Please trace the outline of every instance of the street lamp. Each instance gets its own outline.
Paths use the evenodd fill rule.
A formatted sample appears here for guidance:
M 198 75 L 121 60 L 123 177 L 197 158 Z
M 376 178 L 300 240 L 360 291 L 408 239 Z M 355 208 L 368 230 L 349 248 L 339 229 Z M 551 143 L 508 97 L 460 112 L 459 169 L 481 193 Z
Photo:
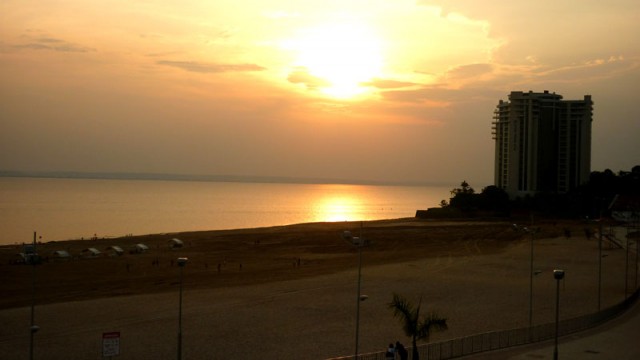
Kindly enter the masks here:
M 601 307 L 601 301 L 602 267 L 602 261 L 603 257 L 602 250 L 603 230 L 602 215 L 599 220 L 599 243 L 598 247 L 599 251 L 598 282 L 598 311 L 600 311 Z
M 362 247 L 369 243 L 366 240 L 362 238 L 362 224 L 361 226 L 360 237 L 353 237 L 350 231 L 343 231 L 342 238 L 347 241 L 351 244 L 357 247 L 358 251 L 358 274 L 357 291 L 357 295 L 356 302 L 357 300 L 356 313 L 355 348 L 355 355 L 354 359 L 357 360 L 359 355 L 358 347 L 359 339 L 359 324 L 360 302 L 365 300 L 369 297 L 366 295 L 361 295 L 361 273 L 362 251 Z
M 558 346 L 559 324 L 559 312 L 560 286 L 560 282 L 564 277 L 565 273 L 564 270 L 557 269 L 552 271 L 557 283 L 556 292 L 556 305 L 555 328 L 555 341 L 553 357 L 554 360 L 558 360 Z
M 32 266 L 32 298 L 31 307 L 30 330 L 30 338 L 29 359 L 32 360 L 34 355 L 34 337 L 35 333 L 39 330 L 39 326 L 35 325 L 35 304 L 36 282 L 36 266 L 40 261 L 39 255 L 37 253 L 36 244 L 36 239 L 37 235 L 34 230 L 33 237 L 33 242 L 31 246 L 25 245 L 24 253 L 26 262 Z
M 514 229 L 521 232 L 526 233 L 531 235 L 530 248 L 530 290 L 529 295 L 530 293 L 529 302 L 529 328 L 533 327 L 533 284 L 534 270 L 533 263 L 534 251 L 534 247 L 535 233 L 537 233 L 539 229 L 537 228 L 533 228 L 521 227 L 516 224 L 513 224 Z
M 627 224 L 627 228 L 626 239 L 625 254 L 626 252 L 625 261 L 625 301 L 627 298 L 628 293 L 628 289 L 629 275 L 628 277 L 629 268 L 628 263 L 629 265 L 629 242 L 630 232 L 629 230 L 630 224 Z
M 179 307 L 178 336 L 177 359 L 180 360 L 182 359 L 182 303 L 183 281 L 183 270 L 185 266 L 189 259 L 185 257 L 181 257 L 177 259 L 177 263 L 180 268 L 180 277 L 179 282 L 180 286 L 179 295 Z

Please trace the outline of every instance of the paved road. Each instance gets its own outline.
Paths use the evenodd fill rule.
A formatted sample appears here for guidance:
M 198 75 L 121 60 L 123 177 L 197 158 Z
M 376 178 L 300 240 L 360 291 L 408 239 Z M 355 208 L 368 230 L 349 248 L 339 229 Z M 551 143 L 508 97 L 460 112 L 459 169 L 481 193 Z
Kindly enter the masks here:
M 633 360 L 640 359 L 640 303 L 638 300 L 633 307 L 618 317 L 598 327 L 582 332 L 570 335 L 560 339 L 558 347 L 558 359 L 600 359 Z M 480 354 L 473 356 L 464 357 L 464 359 L 483 360 L 493 359 L 516 360 L 545 359 L 553 359 L 554 340 L 545 342 Z

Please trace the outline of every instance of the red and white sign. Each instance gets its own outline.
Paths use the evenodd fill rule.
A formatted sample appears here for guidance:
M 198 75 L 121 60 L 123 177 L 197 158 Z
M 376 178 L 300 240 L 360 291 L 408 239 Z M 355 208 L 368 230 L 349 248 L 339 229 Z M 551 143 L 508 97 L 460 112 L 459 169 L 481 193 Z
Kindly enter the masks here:
M 120 352 L 120 332 L 106 332 L 108 333 L 103 333 L 102 338 L 103 347 L 102 356 L 105 357 L 118 356 Z

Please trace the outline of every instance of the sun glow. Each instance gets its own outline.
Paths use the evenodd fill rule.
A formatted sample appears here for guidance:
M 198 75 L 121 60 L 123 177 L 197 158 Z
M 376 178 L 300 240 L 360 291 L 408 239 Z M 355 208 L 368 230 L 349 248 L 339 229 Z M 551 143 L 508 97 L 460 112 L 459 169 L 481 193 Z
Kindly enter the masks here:
M 320 26 L 301 31 L 297 38 L 287 43 L 287 47 L 298 53 L 294 65 L 300 72 L 304 72 L 309 80 L 305 82 L 309 88 L 317 89 L 329 96 L 340 98 L 350 98 L 365 93 L 368 87 L 362 84 L 380 76 L 383 66 L 382 47 L 379 38 L 371 29 L 364 25 L 351 23 L 345 24 L 340 23 Z
M 316 214 L 314 221 L 327 221 L 331 222 L 342 221 L 355 221 L 360 214 L 362 204 L 354 197 L 338 196 L 336 197 L 329 197 L 325 198 L 314 206 L 314 211 Z

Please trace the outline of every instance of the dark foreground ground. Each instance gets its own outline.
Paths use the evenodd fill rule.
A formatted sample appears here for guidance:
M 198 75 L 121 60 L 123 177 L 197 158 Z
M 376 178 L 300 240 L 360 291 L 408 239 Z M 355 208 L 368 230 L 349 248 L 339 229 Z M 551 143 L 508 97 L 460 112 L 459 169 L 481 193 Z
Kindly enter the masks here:
M 528 325 L 529 309 L 530 238 L 514 231 L 508 221 L 448 222 L 402 219 L 359 223 L 321 223 L 257 229 L 152 235 L 119 239 L 47 243 L 39 247 L 40 254 L 49 256 L 49 261 L 35 268 L 35 322 L 42 329 L 34 336 L 35 359 L 101 359 L 103 332 L 119 331 L 121 335 L 121 359 L 175 359 L 177 344 L 180 269 L 175 262 L 178 257 L 190 258 L 183 272 L 183 299 L 182 322 L 184 359 L 319 359 L 352 354 L 354 347 L 358 252 L 341 238 L 341 232 L 348 230 L 369 239 L 372 244 L 362 250 L 362 293 L 369 296 L 360 306 L 359 347 L 362 352 L 380 351 L 391 341 L 410 343 L 387 307 L 394 291 L 416 301 L 422 297 L 424 307 L 448 318 L 449 330 L 431 335 L 433 341 Z M 579 222 L 540 222 L 534 250 L 534 325 L 554 320 L 555 284 L 551 270 L 561 267 L 568 272 L 562 287 L 562 318 L 573 317 L 597 310 L 598 242 L 585 236 L 584 230 L 592 225 Z M 0 353 L 11 359 L 28 359 L 30 312 L 34 274 L 32 266 L 9 264 L 17 259 L 15 246 L 0 248 L 0 282 L 3 288 L 0 304 Z M 605 244 L 602 276 L 603 307 L 620 302 L 632 277 L 625 271 L 626 251 Z M 135 242 L 149 245 L 149 251 L 143 254 L 56 261 L 50 255 L 61 248 L 77 256 L 88 246 L 103 250 L 114 244 L 128 250 Z M 180 249 L 169 249 L 169 239 L 183 239 L 185 246 Z

